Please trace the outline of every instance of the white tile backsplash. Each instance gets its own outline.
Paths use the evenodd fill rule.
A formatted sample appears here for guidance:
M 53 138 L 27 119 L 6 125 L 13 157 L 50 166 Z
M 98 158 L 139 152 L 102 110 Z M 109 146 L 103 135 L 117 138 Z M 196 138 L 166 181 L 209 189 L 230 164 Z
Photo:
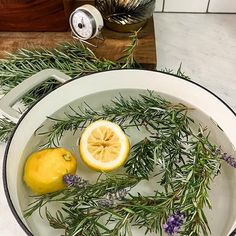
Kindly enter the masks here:
M 236 13 L 236 0 L 211 0 L 209 6 L 209 12 L 231 12 Z
M 202 13 L 206 13 L 207 11 L 211 13 L 236 13 L 236 0 L 156 0 L 155 12 L 163 12 L 161 11 L 168 12 L 188 12 L 195 13 L 193 12 Z
M 163 0 L 156 0 L 155 11 L 156 12 L 161 12 L 163 8 Z
M 165 0 L 164 11 L 167 12 L 206 12 L 208 1 L 209 0 Z M 226 0 L 221 0 L 224 1 Z M 235 1 L 236 1 L 236 0 L 232 0 Z

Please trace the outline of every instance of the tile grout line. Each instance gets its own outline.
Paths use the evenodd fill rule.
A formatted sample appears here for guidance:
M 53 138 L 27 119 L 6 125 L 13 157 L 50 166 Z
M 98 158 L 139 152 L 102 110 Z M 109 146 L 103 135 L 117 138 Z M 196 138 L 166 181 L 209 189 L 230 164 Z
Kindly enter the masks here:
M 206 12 L 208 13 L 204 12 L 180 12 L 168 11 L 164 12 L 160 11 L 154 11 L 154 13 L 159 13 L 166 14 L 164 13 L 169 14 L 204 14 L 215 15 L 213 14 L 218 15 L 224 15 L 222 14 L 231 15 L 236 15 L 236 12 Z
M 162 12 L 164 12 L 165 4 L 165 0 L 163 0 L 162 7 Z
M 208 0 L 206 11 L 206 13 L 209 13 L 210 0 Z
M 173 11 L 163 11 L 165 12 L 160 11 L 156 11 L 153 13 L 170 14 L 204 14 L 215 15 L 213 14 L 218 15 L 224 15 L 222 14 L 231 15 L 236 15 L 236 12 L 194 12 L 188 11 L 190 12 L 184 11 L 186 12 L 182 11 L 184 12 L 178 11 L 179 12 L 175 11 L 177 12 Z
M 187 12 L 183 11 L 184 12 L 180 11 L 165 11 L 165 0 L 163 0 L 162 5 L 162 9 L 160 10 L 155 11 L 154 13 L 181 13 L 186 14 L 184 13 L 193 14 L 236 14 L 236 10 L 235 12 L 209 12 L 209 8 L 210 6 L 211 0 L 208 0 L 207 4 L 206 11 L 200 12 L 190 12 L 192 11 Z

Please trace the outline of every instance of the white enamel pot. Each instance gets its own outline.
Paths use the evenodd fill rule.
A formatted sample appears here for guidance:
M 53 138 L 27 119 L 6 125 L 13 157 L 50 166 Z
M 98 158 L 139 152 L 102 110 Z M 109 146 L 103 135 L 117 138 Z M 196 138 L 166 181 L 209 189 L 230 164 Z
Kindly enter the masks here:
M 53 70 L 46 70 L 40 72 L 24 82 L 4 97 L 0 102 L 0 108 L 8 118 L 18 123 L 8 143 L 6 148 L 3 166 L 3 177 L 5 193 L 12 212 L 18 222 L 26 234 L 37 236 L 57 236 L 61 233 L 49 227 L 47 223 L 36 214 L 32 217 L 26 220 L 23 216 L 23 212 L 29 203 L 29 192 L 22 180 L 24 163 L 28 155 L 35 150 L 41 141 L 42 137 L 35 136 L 35 132 L 42 124 L 47 122 L 47 116 L 59 117 L 63 116 L 63 112 L 68 111 L 68 105 L 75 107 L 81 105 L 85 101 L 93 107 L 97 109 L 103 104 L 108 104 L 111 100 L 121 93 L 124 97 L 132 96 L 136 96 L 141 93 L 145 93 L 147 89 L 152 90 L 158 93 L 162 96 L 176 103 L 181 102 L 196 109 L 190 116 L 199 122 L 206 125 L 211 131 L 211 135 L 214 142 L 228 152 L 235 155 L 236 139 L 236 118 L 235 114 L 225 103 L 212 93 L 194 82 L 186 80 L 160 72 L 141 70 L 118 70 L 96 73 L 73 80 L 59 71 Z M 236 206 L 235 202 L 236 196 L 236 170 L 223 163 L 221 174 L 217 176 L 211 187 L 210 194 L 213 206 L 213 210 L 208 211 L 207 214 L 213 236 L 228 236 L 235 226 L 236 214 Z M 62 82 L 68 81 L 44 97 L 22 115 L 19 120 L 19 115 L 11 106 L 25 93 L 34 86 L 49 77 L 53 77 Z M 75 149 L 78 136 L 73 138 L 66 134 L 61 144 L 72 148 L 75 152 L 75 156 L 79 155 Z M 89 171 L 81 162 L 79 169 L 84 178 L 94 178 L 94 173 Z M 144 231 L 136 231 L 133 235 L 138 236 L 144 235 Z M 144 186 L 148 192 L 148 186 Z

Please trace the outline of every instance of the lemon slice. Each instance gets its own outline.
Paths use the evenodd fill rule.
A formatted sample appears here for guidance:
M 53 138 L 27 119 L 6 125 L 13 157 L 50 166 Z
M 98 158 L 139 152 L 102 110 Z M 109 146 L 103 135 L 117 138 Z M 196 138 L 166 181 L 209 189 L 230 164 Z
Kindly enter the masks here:
M 79 145 L 80 153 L 82 160 L 90 167 L 96 170 L 101 171 L 110 171 L 116 169 L 124 164 L 127 159 L 130 150 L 130 146 L 129 141 L 127 137 L 120 127 L 116 124 L 109 121 L 104 120 L 100 120 L 91 124 L 86 128 L 82 134 Z

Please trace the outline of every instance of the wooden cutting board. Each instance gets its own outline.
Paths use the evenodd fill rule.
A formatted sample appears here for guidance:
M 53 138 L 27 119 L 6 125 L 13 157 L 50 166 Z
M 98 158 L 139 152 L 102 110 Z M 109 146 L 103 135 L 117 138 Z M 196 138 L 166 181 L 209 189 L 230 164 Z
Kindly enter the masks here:
M 68 20 L 68 16 L 72 10 L 81 5 L 88 4 L 93 4 L 93 0 L 11 0 L 0 0 L 0 31 L 7 31 L 5 32 L 0 32 L 0 59 L 5 57 L 7 52 L 13 52 L 20 48 L 31 48 L 44 47 L 49 48 L 54 47 L 59 43 L 73 41 L 69 28 L 67 24 Z M 97 47 L 86 45 L 95 53 L 98 58 L 104 58 L 116 61 L 123 55 L 123 51 L 130 42 L 130 33 L 121 33 L 113 31 L 105 27 L 102 31 L 104 40 L 100 41 L 93 39 L 90 42 L 96 45 L 98 43 Z M 153 18 L 151 18 L 143 28 L 139 36 L 139 41 L 135 51 L 135 58 L 145 69 L 155 69 L 157 60 L 156 55 L 155 35 Z M 10 31 L 36 31 L 34 32 L 8 32 Z M 51 31 L 66 31 L 64 32 L 49 32 Z M 8 16 L 7 12 L 11 14 L 12 18 Z M 47 32 L 39 32 L 41 31 L 49 31 Z
M 7 0 L 0 0 L 0 31 L 66 31 L 69 27 L 65 9 L 65 1 L 69 2 L 66 0 Z
M 0 59 L 7 56 L 6 52 L 13 52 L 20 48 L 34 48 L 43 47 L 50 48 L 54 47 L 59 43 L 65 42 L 69 42 L 75 40 L 71 37 L 71 33 L 69 32 L 0 32 Z M 104 40 L 100 40 L 92 39 L 90 42 L 94 44 L 98 43 L 97 47 L 90 46 L 86 44 L 84 45 L 89 47 L 95 54 L 100 59 L 104 58 L 109 59 L 113 61 L 117 61 L 124 53 L 126 46 L 130 44 L 130 33 L 121 33 L 112 31 L 104 27 L 102 31 Z M 142 30 L 139 35 L 139 39 L 138 44 L 135 50 L 135 58 L 137 62 L 141 64 L 144 68 L 149 69 L 155 69 L 157 61 L 156 46 L 153 17 L 147 23 Z

